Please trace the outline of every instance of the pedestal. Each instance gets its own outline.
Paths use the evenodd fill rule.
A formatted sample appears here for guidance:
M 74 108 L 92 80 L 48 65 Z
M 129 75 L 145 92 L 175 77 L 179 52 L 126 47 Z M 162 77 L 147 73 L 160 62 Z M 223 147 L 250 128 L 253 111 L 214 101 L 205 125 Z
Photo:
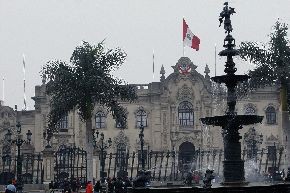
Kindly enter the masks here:
M 48 183 L 52 181 L 54 181 L 54 163 L 54 155 L 55 151 L 51 147 L 49 148 L 45 148 L 43 151 L 43 156 L 44 172 L 44 183 Z

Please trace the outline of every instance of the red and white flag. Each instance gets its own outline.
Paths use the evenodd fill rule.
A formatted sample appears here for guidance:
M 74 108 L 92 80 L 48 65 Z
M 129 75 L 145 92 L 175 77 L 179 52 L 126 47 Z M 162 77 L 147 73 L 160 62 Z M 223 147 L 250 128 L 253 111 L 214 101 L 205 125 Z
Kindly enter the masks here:
M 183 41 L 184 45 L 186 45 L 194 49 L 196 49 L 197 52 L 199 49 L 200 40 L 197 36 L 192 33 L 184 19 L 183 20 Z

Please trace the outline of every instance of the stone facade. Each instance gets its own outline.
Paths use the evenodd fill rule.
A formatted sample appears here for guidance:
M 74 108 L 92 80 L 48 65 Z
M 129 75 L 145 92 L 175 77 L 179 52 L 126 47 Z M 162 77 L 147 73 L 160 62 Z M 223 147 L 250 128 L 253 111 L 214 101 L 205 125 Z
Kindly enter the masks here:
M 164 68 L 162 67 L 160 73 L 160 81 L 147 84 L 136 84 L 139 99 L 133 103 L 121 103 L 127 110 L 127 124 L 125 129 L 121 130 L 106 108 L 98 106 L 95 107 L 95 112 L 97 116 L 92 119 L 93 127 L 104 133 L 105 139 L 111 138 L 113 142 L 110 149 L 113 153 L 120 145 L 128 151 L 140 151 L 139 132 L 140 122 L 146 127 L 144 128 L 145 150 L 152 150 L 161 151 L 174 150 L 179 151 L 182 144 L 190 142 L 195 150 L 200 149 L 217 150 L 223 148 L 223 144 L 221 128 L 202 125 L 200 118 L 224 114 L 226 110 L 226 95 L 223 95 L 223 86 L 215 85 L 210 79 L 208 66 L 205 67 L 205 76 L 196 71 L 196 66 L 186 57 L 181 57 L 173 67 L 173 72 L 166 77 Z M 285 124 L 282 119 L 281 105 L 279 99 L 279 86 L 273 86 L 259 89 L 251 92 L 246 96 L 239 98 L 236 110 L 238 114 L 255 114 L 264 116 L 262 124 L 244 127 L 240 132 L 242 137 L 241 141 L 243 148 L 247 146 L 244 135 L 251 130 L 250 129 L 254 127 L 256 135 L 261 143 L 256 144 L 259 149 L 275 145 L 281 147 L 286 147 L 287 139 L 287 134 L 285 130 Z M 15 111 L 11 108 L 6 106 L 0 106 L 0 130 L 1 140 L 9 128 L 15 133 L 15 128 L 16 120 L 20 121 L 23 129 L 23 133 L 27 133 L 28 129 L 32 131 L 32 146 L 31 151 L 38 152 L 42 152 L 49 155 L 48 151 L 43 152 L 47 143 L 43 137 L 43 133 L 47 126 L 47 115 L 49 111 L 49 98 L 45 93 L 45 80 L 43 84 L 35 87 L 35 96 L 31 98 L 35 101 L 35 110 L 29 111 Z M 68 113 L 67 117 L 64 121 L 59 132 L 53 135 L 51 152 L 56 151 L 60 145 L 75 146 L 85 149 L 86 136 L 85 125 L 79 118 L 76 110 Z M 44 164 L 48 163 L 52 166 L 43 166 L 50 171 L 45 171 L 46 179 L 50 181 L 52 178 L 53 161 L 51 157 L 44 160 Z M 93 176 L 98 178 L 99 162 L 95 153 L 93 164 Z M 282 165 L 286 160 L 286 156 L 283 156 Z M 0 151 L 3 154 L 4 149 L 2 144 Z M 13 148 L 11 152 L 15 152 Z

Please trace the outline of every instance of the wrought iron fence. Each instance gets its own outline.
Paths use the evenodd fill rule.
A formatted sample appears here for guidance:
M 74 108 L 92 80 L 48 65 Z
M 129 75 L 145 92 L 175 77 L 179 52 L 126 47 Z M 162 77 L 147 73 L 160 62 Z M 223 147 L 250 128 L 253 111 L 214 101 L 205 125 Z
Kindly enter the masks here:
M 223 152 L 219 150 L 212 150 L 204 151 L 199 150 L 191 152 L 163 151 L 156 151 L 144 152 L 145 162 L 145 169 L 151 171 L 151 181 L 176 181 L 185 179 L 186 175 L 189 171 L 194 171 L 201 172 L 207 168 L 210 167 L 215 169 L 215 171 L 220 172 L 222 166 L 221 162 L 222 160 Z M 141 152 L 140 151 L 136 152 L 128 152 L 112 153 L 106 154 L 102 157 L 105 159 L 106 176 L 111 178 L 122 177 L 128 177 L 133 179 L 142 168 L 141 157 Z M 190 157 L 192 159 L 187 159 Z
M 180 181 L 185 179 L 188 171 L 195 171 L 201 174 L 208 168 L 214 169 L 216 175 L 221 175 L 222 171 L 223 151 L 218 149 L 208 150 L 199 150 L 186 152 L 170 151 L 144 151 L 145 163 L 145 169 L 151 171 L 151 181 Z M 87 180 L 87 153 L 82 149 L 74 147 L 60 147 L 55 154 L 54 177 L 54 181 L 60 185 L 66 181 L 77 179 L 83 185 Z M 114 153 L 104 153 L 105 172 L 107 177 L 113 178 L 120 177 L 127 177 L 133 179 L 142 168 L 141 159 L 141 151 L 135 152 L 121 152 Z M 255 168 L 259 174 L 266 173 L 273 173 L 280 170 L 284 163 L 284 148 L 274 146 L 270 148 L 257 150 L 254 156 L 247 156 L 251 150 L 243 149 L 241 157 L 246 162 L 251 161 L 255 164 Z M 22 175 L 24 184 L 38 184 L 43 183 L 43 171 L 44 173 L 43 159 L 41 154 L 22 154 Z M 0 184 L 6 184 L 8 180 L 16 177 L 16 169 L 17 157 L 9 155 L 3 155 L 0 167 Z
M 83 185 L 85 185 L 87 181 L 87 155 L 86 151 L 80 148 L 74 147 L 60 146 L 58 150 L 55 154 L 54 178 L 55 184 L 56 182 L 57 186 L 60 186 L 61 188 L 62 184 L 76 180 Z
M 277 171 L 281 171 L 281 165 L 285 164 L 284 159 L 283 161 L 284 149 L 283 147 L 279 147 L 274 145 L 275 146 L 268 146 L 267 148 L 263 148 L 259 150 L 256 150 L 255 154 L 254 155 L 256 156 L 249 156 L 249 154 L 253 154 L 252 149 L 244 149 L 242 153 L 242 159 L 246 161 L 253 161 L 251 162 L 255 164 L 258 173 L 268 173 L 272 174 Z
M 145 169 L 151 171 L 151 181 L 180 181 L 185 179 L 188 172 L 196 172 L 202 175 L 207 168 L 214 169 L 215 175 L 221 176 L 223 168 L 223 151 L 218 149 L 208 150 L 202 150 L 198 149 L 198 150 L 191 152 L 165 151 L 156 151 L 144 152 L 145 160 Z M 123 177 L 128 177 L 133 179 L 142 168 L 140 151 L 136 152 L 131 152 L 107 153 L 103 156 L 105 164 L 105 176 L 110 178 Z M 241 158 L 247 162 L 251 162 L 255 164 L 256 172 L 260 174 L 265 173 L 272 173 L 281 169 L 281 165 L 283 165 L 283 148 L 275 147 L 275 151 L 270 149 L 271 148 L 258 150 L 255 157 L 247 157 L 247 155 L 250 150 L 244 149 L 242 153 Z
M 24 184 L 38 184 L 43 183 L 43 159 L 41 154 L 37 154 L 23 154 L 21 159 L 22 161 L 22 179 Z M 8 180 L 10 180 L 17 177 L 16 176 L 17 160 L 17 156 L 6 155 L 2 155 L 2 166 L 1 168 L 2 170 L 0 174 L 0 185 L 7 184 Z

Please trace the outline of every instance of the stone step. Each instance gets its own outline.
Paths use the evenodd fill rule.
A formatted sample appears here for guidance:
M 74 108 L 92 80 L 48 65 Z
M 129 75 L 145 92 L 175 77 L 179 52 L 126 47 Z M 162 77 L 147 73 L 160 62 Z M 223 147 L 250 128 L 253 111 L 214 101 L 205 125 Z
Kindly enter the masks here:
M 45 193 L 45 190 L 30 190 L 28 191 L 23 191 L 23 193 Z

